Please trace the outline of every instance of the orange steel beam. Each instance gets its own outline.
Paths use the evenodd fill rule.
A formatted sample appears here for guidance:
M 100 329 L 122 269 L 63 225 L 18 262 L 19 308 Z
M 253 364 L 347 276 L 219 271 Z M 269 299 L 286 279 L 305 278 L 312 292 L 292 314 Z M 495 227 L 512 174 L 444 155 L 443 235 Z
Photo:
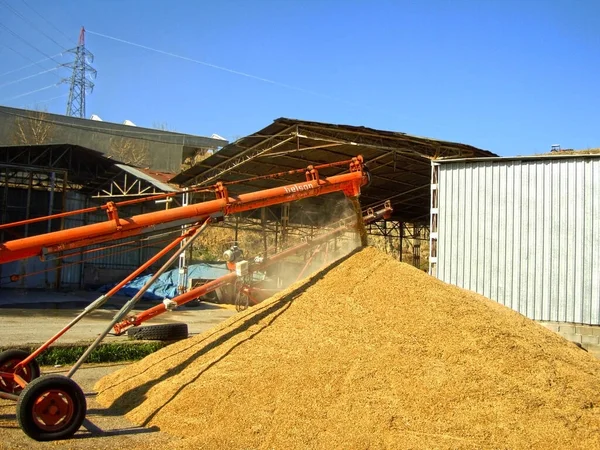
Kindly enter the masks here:
M 189 302 L 217 289 L 236 280 L 237 275 L 234 271 L 230 273 L 189 291 L 172 299 L 179 306 Z M 117 323 L 113 328 L 116 334 L 121 334 L 127 328 L 138 325 L 154 317 L 167 311 L 167 309 L 165 305 L 161 303 L 154 307 L 140 313 L 133 317 L 125 319 L 121 322 Z
M 0 244 L 0 264 L 34 256 L 40 256 L 47 247 L 66 245 L 80 241 L 88 243 L 90 239 L 102 238 L 104 236 L 117 236 L 124 233 L 130 236 L 162 223 L 232 214 L 268 206 L 341 191 L 348 196 L 359 196 L 360 188 L 368 182 L 367 172 L 363 170 L 363 160 L 360 155 L 350 161 L 350 173 L 320 179 L 317 169 L 309 165 L 306 172 L 306 181 L 284 186 L 230 197 L 225 186 L 217 183 L 216 190 L 218 199 L 168 210 L 143 214 L 127 218 L 120 218 L 115 203 L 107 205 L 108 221 L 10 241 Z
M 116 240 L 124 239 L 129 237 L 138 236 L 141 230 L 135 229 L 134 230 L 122 231 L 118 231 L 109 235 L 75 241 L 71 242 L 48 246 L 43 248 L 43 255 L 47 255 L 60 252 L 77 249 L 88 246 Z
M 60 213 L 13 222 L 5 224 L 0 224 L 0 230 L 2 229 L 20 226 L 33 223 L 67 217 L 96 211 L 105 210 L 109 208 L 108 204 L 85 208 L 77 210 L 64 212 Z M 149 201 L 156 200 L 181 194 L 181 192 L 176 192 L 174 193 L 162 194 L 130 200 L 115 203 L 116 206 L 124 206 Z
M 109 209 L 110 201 L 109 203 L 102 205 L 75 210 L 39 217 L 4 224 L 0 224 L 0 230 L 18 226 L 61 218 Z M 134 204 L 158 200 L 183 194 L 184 192 L 177 191 L 169 193 L 161 194 L 113 203 L 118 207 L 121 206 L 128 206 Z M 206 192 L 211 192 L 211 189 L 207 188 L 191 188 L 186 191 L 187 193 Z

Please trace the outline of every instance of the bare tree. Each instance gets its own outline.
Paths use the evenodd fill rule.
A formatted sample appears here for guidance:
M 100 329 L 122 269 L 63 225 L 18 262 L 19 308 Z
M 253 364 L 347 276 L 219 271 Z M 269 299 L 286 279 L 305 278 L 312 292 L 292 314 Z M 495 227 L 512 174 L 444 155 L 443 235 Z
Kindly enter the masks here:
M 176 130 L 170 126 L 169 125 L 167 122 L 160 122 L 154 121 L 152 127 L 155 129 L 165 131 L 175 132 Z
M 184 171 L 194 166 L 210 156 L 212 153 L 211 149 L 203 148 L 198 148 L 192 156 L 185 158 L 184 162 L 181 165 L 181 170 Z
M 25 144 L 30 145 L 47 143 L 51 141 L 53 136 L 53 124 L 49 119 L 45 111 L 35 111 L 29 118 L 18 117 L 15 122 L 16 129 L 15 130 L 13 139 L 15 144 L 20 145 Z
M 121 162 L 135 166 L 142 167 L 147 167 L 150 161 L 148 145 L 146 141 L 135 140 L 131 138 L 119 137 L 113 137 L 110 142 L 110 147 L 108 153 L 108 155 Z

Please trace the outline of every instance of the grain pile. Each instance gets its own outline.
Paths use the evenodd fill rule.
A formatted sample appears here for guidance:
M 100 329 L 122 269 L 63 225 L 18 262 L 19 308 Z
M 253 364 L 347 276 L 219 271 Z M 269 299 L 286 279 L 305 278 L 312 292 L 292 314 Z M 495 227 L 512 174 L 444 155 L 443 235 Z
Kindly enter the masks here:
M 128 417 L 138 424 L 159 426 L 162 431 L 184 438 L 173 443 L 178 448 L 514 448 L 600 448 L 600 363 L 581 349 L 535 323 L 494 302 L 439 281 L 370 247 L 350 256 L 340 264 L 288 289 L 283 295 L 235 317 L 214 330 L 164 349 L 98 382 L 99 402 L 128 412 Z

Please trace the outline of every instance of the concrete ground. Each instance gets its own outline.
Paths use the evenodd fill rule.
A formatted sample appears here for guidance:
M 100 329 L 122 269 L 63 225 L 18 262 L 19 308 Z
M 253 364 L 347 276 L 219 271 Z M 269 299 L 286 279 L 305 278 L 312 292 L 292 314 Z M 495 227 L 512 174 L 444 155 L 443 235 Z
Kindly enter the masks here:
M 82 388 L 86 394 L 87 404 L 87 415 L 83 425 L 73 438 L 65 441 L 39 442 L 33 440 L 23 433 L 17 424 L 15 402 L 0 399 L 0 450 L 33 449 L 96 449 L 101 450 L 105 449 L 124 448 L 132 449 L 143 448 L 147 450 L 157 448 L 167 448 L 177 439 L 162 433 L 156 428 L 145 428 L 135 426 L 124 417 L 99 405 L 95 400 L 94 384 L 102 377 L 124 366 L 124 364 L 113 364 L 111 365 L 88 365 L 83 367 L 75 374 L 74 379 Z M 66 374 L 67 369 L 42 368 L 42 374 L 53 373 Z
M 33 440 L 24 434 L 17 424 L 15 402 L 0 399 L 0 450 L 65 448 L 72 449 L 110 449 L 119 448 L 138 449 L 169 448 L 178 439 L 160 433 L 158 429 L 136 427 L 124 417 L 97 404 L 93 387 L 98 380 L 127 364 L 107 364 L 103 365 L 83 365 L 73 377 L 84 391 L 87 399 L 87 416 L 81 428 L 71 440 L 41 443 Z M 66 325 L 86 306 L 98 296 L 96 292 L 82 292 L 65 294 L 42 292 L 24 292 L 0 290 L 0 346 L 4 348 L 29 344 L 41 344 Z M 187 323 L 191 335 L 203 332 L 236 313 L 232 306 L 201 303 L 182 306 L 175 311 L 162 314 L 145 323 L 145 325 L 179 322 Z M 57 345 L 90 342 L 105 329 L 116 312 L 129 298 L 115 297 L 102 308 L 83 319 L 57 341 Z M 66 374 L 70 367 L 59 368 L 42 367 L 42 375 L 50 373 Z M 134 314 L 157 304 L 157 302 L 144 302 L 134 310 Z M 126 335 L 120 336 L 108 335 L 104 342 L 111 342 L 128 339 Z
M 16 345 L 39 344 L 44 342 L 65 326 L 99 295 L 94 292 L 85 292 L 70 294 L 35 292 L 23 293 L 0 290 L 0 347 L 5 348 Z M 143 324 L 148 325 L 179 322 L 187 323 L 191 335 L 201 333 L 236 313 L 232 306 L 193 302 L 158 316 Z M 128 299 L 127 297 L 115 297 L 100 309 L 89 314 L 58 340 L 56 344 L 67 344 L 93 341 L 108 325 L 118 310 Z M 145 301 L 137 306 L 131 314 L 135 314 L 159 303 Z M 117 336 L 109 333 L 104 342 L 111 342 L 127 339 L 127 335 Z

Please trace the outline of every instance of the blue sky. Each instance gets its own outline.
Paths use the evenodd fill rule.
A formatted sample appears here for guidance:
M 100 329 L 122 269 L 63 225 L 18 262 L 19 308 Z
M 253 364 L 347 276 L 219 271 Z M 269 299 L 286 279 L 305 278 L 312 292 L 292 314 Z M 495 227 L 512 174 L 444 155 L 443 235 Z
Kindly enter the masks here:
M 600 147 L 600 2 L 593 0 L 461 0 L 399 1 L 269 0 L 239 1 L 27 0 L 0 0 L 0 104 L 17 107 L 46 107 L 50 112 L 65 113 L 68 85 L 53 85 L 70 74 L 65 68 L 54 70 L 58 63 L 69 62 L 68 53 L 15 72 L 6 73 L 75 46 L 81 25 L 90 31 L 86 38 L 87 47 L 95 56 L 94 66 L 98 71 L 94 92 L 87 97 L 87 115 L 96 114 L 106 121 L 121 122 L 127 118 L 142 127 L 164 122 L 177 131 L 202 135 L 217 133 L 229 139 L 255 132 L 280 117 L 358 125 L 471 144 L 506 156 L 548 151 L 553 143 L 568 148 Z M 272 83 L 183 60 L 99 36 L 92 31 L 277 82 Z

